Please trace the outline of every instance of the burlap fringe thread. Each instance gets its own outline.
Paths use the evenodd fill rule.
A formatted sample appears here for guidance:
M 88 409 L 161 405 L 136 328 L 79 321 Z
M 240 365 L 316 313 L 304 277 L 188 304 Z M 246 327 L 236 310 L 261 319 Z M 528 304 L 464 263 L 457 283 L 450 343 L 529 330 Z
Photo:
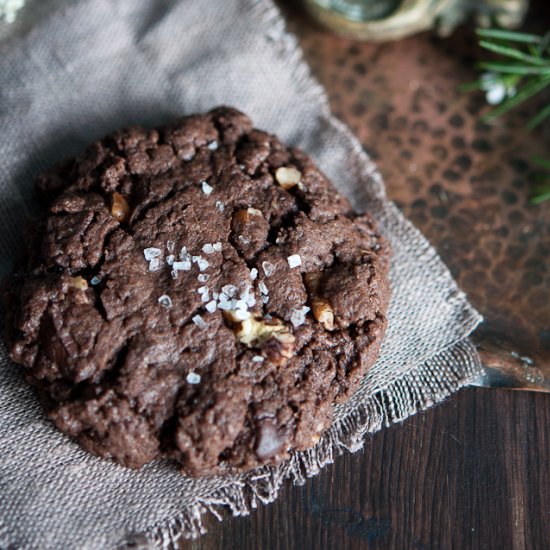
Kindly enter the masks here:
M 356 452 L 363 447 L 365 434 L 373 433 L 437 403 L 462 387 L 471 384 L 479 375 L 480 364 L 474 346 L 465 339 L 426 362 L 424 366 L 414 370 L 385 389 L 376 393 L 329 429 L 316 447 L 307 451 L 294 453 L 289 461 L 278 466 L 259 469 L 232 480 L 227 486 L 213 493 L 211 497 L 186 508 L 177 515 L 152 527 L 144 533 L 128 540 L 125 544 L 137 548 L 160 548 L 168 550 L 176 547 L 180 538 L 196 538 L 205 533 L 202 518 L 207 511 L 221 521 L 220 509 L 229 509 L 234 516 L 247 515 L 260 504 L 268 504 L 275 500 L 283 483 L 289 478 L 295 485 L 303 485 L 308 478 L 318 474 L 323 467 L 332 463 L 335 457 L 346 451 Z M 460 369 L 446 369 L 438 379 L 429 374 L 433 367 L 450 364 L 461 365 Z

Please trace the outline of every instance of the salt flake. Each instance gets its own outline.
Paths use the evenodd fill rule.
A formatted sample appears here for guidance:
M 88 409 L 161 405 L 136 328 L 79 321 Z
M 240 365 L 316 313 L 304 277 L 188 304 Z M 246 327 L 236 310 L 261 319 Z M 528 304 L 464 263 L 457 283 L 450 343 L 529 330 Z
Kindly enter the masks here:
M 207 324 L 204 321 L 201 316 L 197 314 L 198 315 L 193 316 L 192 318 L 192 322 L 200 328 L 206 328 Z
M 248 308 L 247 303 L 243 300 L 238 300 L 235 305 L 236 309 L 241 310 L 247 310 Z
M 156 258 L 151 259 L 149 263 L 149 271 L 153 272 L 159 270 L 161 266 L 161 263 L 159 258 L 155 257 Z
M 235 308 L 235 300 L 231 300 L 227 301 L 220 301 L 218 304 L 218 308 L 227 311 L 234 310 Z
M 208 268 L 210 264 L 204 259 L 200 256 L 192 256 L 192 261 L 198 265 L 200 271 L 204 271 Z
M 233 298 L 235 294 L 237 291 L 237 287 L 233 285 L 229 284 L 222 287 L 222 293 L 228 297 L 229 298 Z
M 166 263 L 170 266 L 173 265 L 175 259 L 173 255 L 168 255 L 166 259 Z
M 253 308 L 256 303 L 256 300 L 254 294 L 249 294 L 245 299 L 246 302 L 249 308 Z
M 250 276 L 252 280 L 255 280 L 257 278 L 258 274 L 258 270 L 256 268 L 252 268 L 250 271 Z
M 221 242 L 217 242 L 212 244 L 214 251 L 219 252 L 222 250 L 222 244 Z
M 189 372 L 186 377 L 186 381 L 190 384 L 199 384 L 201 380 L 201 376 L 198 374 L 193 372 Z
M 267 261 L 263 261 L 265 262 L 262 262 L 262 267 L 264 272 L 266 276 L 267 277 L 271 276 L 274 272 L 275 270 L 275 266 L 271 263 Z
M 94 286 L 99 284 L 100 283 L 102 279 L 98 276 L 94 276 L 90 281 L 90 284 Z
M 202 247 L 202 251 L 206 254 L 210 254 L 214 253 L 214 248 L 212 244 L 208 243 Z
M 206 181 L 204 181 L 201 183 L 201 187 L 204 194 L 209 195 L 212 193 L 213 189 Z
M 216 204 L 216 208 L 221 212 L 223 212 L 225 208 L 225 204 L 221 201 L 217 200 L 215 206 Z
M 263 281 L 261 281 L 258 286 L 261 293 L 261 294 L 266 295 L 270 294 L 269 293 L 269 291 L 267 287 Z
M 213 151 L 217 150 L 219 146 L 217 141 L 215 140 L 211 142 L 207 145 L 207 146 L 209 150 Z
M 187 260 L 184 260 L 180 261 L 174 261 L 172 265 L 174 271 L 189 271 L 191 268 L 191 261 Z
M 167 295 L 163 295 L 158 298 L 158 303 L 167 309 L 169 309 L 173 306 L 171 298 Z
M 155 258 L 157 258 L 161 256 L 162 252 L 159 248 L 151 247 L 143 249 L 145 260 L 149 261 Z
M 238 309 L 234 311 L 234 315 L 236 319 L 240 320 L 244 320 L 249 319 L 251 315 L 249 311 Z
M 209 278 L 209 275 L 207 274 L 199 274 L 197 278 L 199 282 L 207 282 Z
M 287 258 L 288 266 L 289 264 L 290 268 L 294 268 L 302 265 L 301 257 L 297 254 L 293 254 Z
M 263 362 L 265 357 L 257 355 L 253 357 L 252 356 L 252 361 L 255 362 Z
M 205 309 L 210 313 L 214 313 L 216 311 L 217 307 L 217 303 L 215 299 L 213 300 L 212 300 L 205 305 Z
M 310 307 L 305 306 L 299 309 L 293 309 L 292 311 L 290 320 L 295 327 L 297 327 L 305 323 L 305 315 L 310 311 Z

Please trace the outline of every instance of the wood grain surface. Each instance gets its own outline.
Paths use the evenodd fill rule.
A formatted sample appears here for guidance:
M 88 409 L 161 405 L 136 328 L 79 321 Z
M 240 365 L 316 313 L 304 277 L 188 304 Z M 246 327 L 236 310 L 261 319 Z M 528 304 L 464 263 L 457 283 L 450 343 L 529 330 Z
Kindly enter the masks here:
M 338 457 L 335 463 L 301 487 L 286 485 L 275 504 L 262 507 L 245 518 L 230 518 L 227 513 L 221 523 L 210 517 L 206 523 L 209 532 L 199 540 L 181 546 L 198 550 L 233 549 L 251 550 L 256 549 L 395 549 L 436 550 L 459 549 L 550 549 L 550 472 L 549 455 L 550 395 L 479 388 L 464 390 L 440 406 L 379 432 L 367 441 L 363 451 Z
M 333 111 L 350 126 L 379 165 L 390 195 L 430 239 L 487 320 L 476 338 L 488 371 L 487 385 L 548 390 L 550 377 L 550 309 L 548 305 L 550 282 L 550 205 L 533 209 L 528 203 L 533 168 L 531 154 L 549 152 L 548 134 L 527 134 L 521 124 L 527 112 L 520 112 L 490 127 L 478 121 L 485 108 L 482 97 L 459 94 L 455 85 L 475 78 L 473 65 L 477 55 L 470 30 L 463 31 L 444 41 L 426 34 L 393 44 L 371 45 L 338 38 L 313 24 L 295 8 L 295 1 L 281 1 L 291 29 L 298 35 L 309 65 L 327 90 Z M 209 532 L 198 541 L 182 543 L 182 547 L 200 550 L 227 549 L 400 549 L 430 550 L 465 549 L 550 549 L 550 394 L 469 387 L 437 407 L 373 435 L 366 441 L 364 450 L 355 454 L 346 453 L 300 488 L 287 484 L 276 502 L 242 518 L 231 518 L 227 512 L 221 524 L 211 517 L 205 522 Z M 549 28 L 550 5 L 544 0 L 532 3 L 531 22 L 533 28 Z

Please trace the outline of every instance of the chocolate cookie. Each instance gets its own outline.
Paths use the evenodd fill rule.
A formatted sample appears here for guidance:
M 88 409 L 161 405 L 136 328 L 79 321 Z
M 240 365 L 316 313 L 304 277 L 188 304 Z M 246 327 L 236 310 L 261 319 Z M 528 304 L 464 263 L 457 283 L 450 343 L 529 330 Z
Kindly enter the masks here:
M 37 188 L 49 207 L 44 222 L 26 233 L 27 253 L 14 272 L 7 293 L 7 338 L 13 359 L 24 366 L 55 424 L 91 452 L 134 468 L 160 457 L 177 459 L 186 473 L 204 476 L 228 468 L 242 471 L 289 457 L 289 452 L 310 448 L 331 424 L 334 405 L 349 398 L 377 356 L 385 330 L 388 301 L 388 247 L 368 215 L 357 215 L 302 151 L 284 146 L 275 136 L 252 128 L 250 119 L 232 108 L 219 108 L 203 115 L 189 116 L 157 130 L 136 127 L 111 134 L 74 159 L 38 179 Z

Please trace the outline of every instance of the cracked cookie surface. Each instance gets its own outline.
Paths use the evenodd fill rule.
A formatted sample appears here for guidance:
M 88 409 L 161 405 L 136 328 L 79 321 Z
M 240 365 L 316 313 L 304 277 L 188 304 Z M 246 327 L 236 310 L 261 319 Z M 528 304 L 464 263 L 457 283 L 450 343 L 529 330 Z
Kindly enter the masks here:
M 205 475 L 231 469 L 243 471 L 287 458 L 290 451 L 310 448 L 331 424 L 334 404 L 348 400 L 377 356 L 387 323 L 389 248 L 368 215 L 357 215 L 303 152 L 285 146 L 274 136 L 253 128 L 248 116 L 223 106 L 203 115 L 191 115 L 157 130 L 137 127 L 115 132 L 37 180 L 37 188 L 48 208 L 44 223 L 26 234 L 27 253 L 17 266 L 7 292 L 7 339 L 13 359 L 22 364 L 56 425 L 91 452 L 134 468 L 160 457 L 174 458 L 190 475 Z

